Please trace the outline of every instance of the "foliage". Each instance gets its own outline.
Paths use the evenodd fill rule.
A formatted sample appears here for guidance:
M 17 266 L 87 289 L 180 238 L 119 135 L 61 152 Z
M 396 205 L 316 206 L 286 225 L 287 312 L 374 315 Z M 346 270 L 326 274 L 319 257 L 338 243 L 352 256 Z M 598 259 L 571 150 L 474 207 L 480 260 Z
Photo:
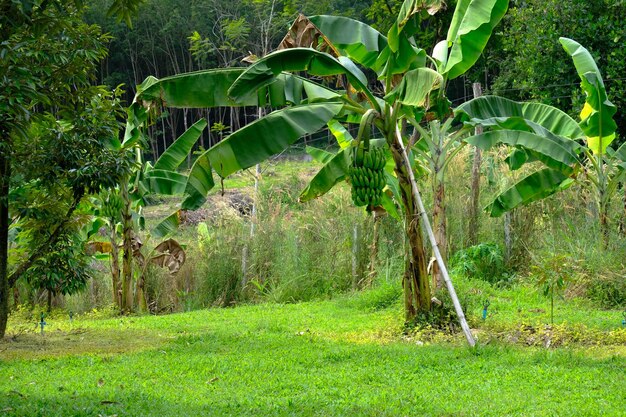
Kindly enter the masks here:
M 108 39 L 98 27 L 83 23 L 80 14 L 83 5 L 81 1 L 23 1 L 2 2 L 0 33 L 3 42 L 0 46 L 0 96 L 0 224 L 0 337 L 4 334 L 8 303 L 8 289 L 40 258 L 55 246 L 85 194 L 98 192 L 101 186 L 112 186 L 129 167 L 124 161 L 117 158 L 105 145 L 116 135 L 118 126 L 119 94 L 91 85 L 100 60 L 106 55 L 105 43 Z M 18 265 L 12 265 L 10 276 L 8 263 L 8 224 L 25 228 L 31 218 L 42 226 L 43 239 L 28 241 L 30 247 L 26 256 L 22 256 Z M 39 216 L 19 199 L 27 195 L 43 195 L 47 198 L 55 194 L 69 197 L 65 210 L 50 210 Z M 115 1 L 115 14 L 120 13 L 124 16 L 137 4 L 136 0 Z
M 626 38 L 626 29 L 622 23 L 626 13 L 626 5 L 623 1 L 605 0 L 594 2 L 579 0 L 564 2 L 556 0 L 513 1 L 510 10 L 504 19 L 501 36 L 487 48 L 495 65 L 490 65 L 490 71 L 498 73 L 490 89 L 495 93 L 517 100 L 535 100 L 561 108 L 574 115 L 581 106 L 584 98 L 577 89 L 578 80 L 567 58 L 563 55 L 557 42 L 560 36 L 574 39 L 587 46 L 605 72 L 609 93 L 618 108 L 626 106 L 626 82 L 623 78 L 623 71 L 626 54 L 622 46 Z M 626 130 L 626 117 L 618 113 L 616 120 L 622 136 Z
M 482 279 L 493 284 L 500 282 L 504 277 L 506 271 L 503 252 L 499 245 L 492 243 L 483 243 L 457 251 L 450 260 L 453 271 L 472 278 Z
M 577 180 L 593 190 L 598 210 L 598 217 L 605 248 L 609 242 L 609 205 L 625 175 L 626 145 L 622 145 L 616 150 L 610 146 L 616 137 L 616 124 L 613 118 L 617 110 L 615 106 L 608 98 L 606 88 L 600 71 L 589 51 L 577 42 L 567 38 L 558 39 L 566 53 L 570 55 L 581 81 L 581 88 L 587 97 L 578 123 L 556 108 L 536 103 L 520 103 L 496 97 L 480 97 L 458 107 L 457 113 L 467 124 L 484 126 L 490 130 L 466 141 L 486 150 L 497 144 L 506 144 L 517 148 L 505 159 L 512 170 L 516 170 L 528 162 L 540 161 L 547 167 L 529 175 L 502 193 L 487 208 L 491 215 L 497 216 L 520 205 L 541 199 L 569 187 Z M 573 140 L 583 140 L 583 146 Z
M 26 272 L 25 278 L 33 288 L 44 289 L 54 294 L 72 295 L 84 289 L 87 283 L 93 276 L 92 268 L 90 267 L 91 257 L 84 254 L 84 241 L 74 236 L 67 234 L 56 242 L 49 252 L 35 262 L 33 266 Z
M 623 274 L 615 274 L 607 273 L 607 274 L 594 277 L 590 280 L 586 294 L 589 298 L 597 303 L 604 308 L 619 308 L 626 305 L 626 281 Z

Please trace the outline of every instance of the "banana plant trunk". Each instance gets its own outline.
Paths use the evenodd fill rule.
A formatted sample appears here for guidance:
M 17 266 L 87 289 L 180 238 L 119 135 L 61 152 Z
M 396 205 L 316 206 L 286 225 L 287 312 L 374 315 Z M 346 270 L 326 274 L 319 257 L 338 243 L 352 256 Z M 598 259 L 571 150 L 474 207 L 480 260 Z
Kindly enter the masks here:
M 443 175 L 443 172 L 438 172 L 434 177 L 434 184 L 433 188 L 434 192 L 433 217 L 433 222 L 435 237 L 442 257 L 445 263 L 447 260 L 447 248 L 448 244 L 447 239 L 447 226 L 445 210 L 445 187 Z M 437 289 L 442 287 L 444 282 L 438 263 L 434 262 L 432 268 L 433 288 Z
M 122 274 L 122 289 L 121 310 L 124 314 L 132 311 L 133 305 L 132 276 L 133 275 L 132 266 L 133 253 L 132 246 L 132 223 L 131 204 L 128 187 L 128 179 L 121 180 L 121 195 L 123 202 L 122 216 L 123 236 L 123 251 Z
M 419 312 L 426 312 L 431 310 L 431 299 L 430 284 L 427 269 L 427 261 L 420 223 L 419 213 L 416 209 L 415 197 L 413 193 L 409 175 L 410 168 L 406 165 L 401 146 L 394 139 L 390 147 L 395 163 L 395 170 L 399 183 L 405 211 L 405 226 L 407 242 L 405 253 L 405 271 L 403 279 L 405 320 L 408 324 L 415 320 Z
M 622 202 L 624 209 L 622 213 L 622 218 L 620 221 L 619 226 L 619 230 L 622 235 L 622 236 L 626 236 L 626 183 L 622 183 L 622 192 L 623 190 L 624 194 L 622 197 Z
M 148 311 L 146 295 L 145 294 L 145 272 L 142 267 L 142 273 L 137 279 L 135 291 L 135 306 L 139 312 L 144 313 Z
M 600 195 L 599 216 L 600 229 L 603 247 L 605 249 L 607 249 L 609 245 L 610 234 L 609 223 L 608 208 L 609 210 L 609 203 L 608 199 L 606 195 L 606 191 L 601 191 Z
M 370 249 L 370 258 L 369 271 L 367 279 L 365 283 L 364 287 L 368 288 L 372 286 L 377 273 L 377 266 L 379 247 L 380 220 L 380 215 L 377 211 L 373 211 L 372 216 L 373 228 L 373 232 L 372 241 Z
M 112 226 L 111 227 L 110 241 L 111 245 L 111 265 L 112 287 L 112 292 L 113 300 L 117 308 L 120 309 L 122 305 L 121 300 L 120 273 L 119 256 L 119 250 L 117 242 L 117 234 L 115 226 L 115 222 L 113 218 L 111 221 Z
M 428 218 L 411 166 L 410 159 L 402 141 L 401 132 L 397 128 L 393 135 L 393 139 L 388 141 L 396 166 L 396 171 L 405 207 L 407 237 L 408 237 L 412 257 L 407 257 L 407 271 L 405 275 L 405 285 L 407 277 L 415 279 L 416 288 L 419 292 L 415 295 L 421 306 L 425 311 L 425 305 L 430 311 L 431 305 L 429 282 L 426 269 L 426 259 L 422 237 L 420 223 L 422 221 L 433 250 L 437 262 L 451 298 L 460 324 L 468 342 L 471 347 L 475 346 L 475 341 L 468 324 L 439 249 L 438 244 L 429 222 Z M 407 286 L 405 286 L 405 305 L 407 301 Z
M 478 244 L 478 235 L 479 223 L 478 219 L 479 213 L 480 183 L 480 177 L 482 154 L 480 148 L 475 147 L 474 152 L 474 156 L 471 173 L 471 198 L 469 208 L 469 219 L 468 244 L 471 246 Z M 473 88 L 474 98 L 482 97 L 482 89 L 480 83 L 473 83 Z M 475 135 L 479 135 L 483 133 L 483 127 L 479 125 L 475 129 Z

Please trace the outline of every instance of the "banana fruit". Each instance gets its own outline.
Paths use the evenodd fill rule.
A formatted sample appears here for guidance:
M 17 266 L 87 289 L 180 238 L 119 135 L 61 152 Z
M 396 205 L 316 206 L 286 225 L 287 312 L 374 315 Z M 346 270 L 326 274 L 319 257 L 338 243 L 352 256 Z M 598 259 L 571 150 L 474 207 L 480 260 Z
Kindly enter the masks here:
M 102 209 L 102 213 L 106 218 L 110 218 L 115 219 L 119 217 L 123 207 L 123 203 L 122 198 L 115 194 L 110 194 L 103 203 L 104 203 Z
M 381 205 L 382 199 L 382 191 L 386 183 L 384 172 L 384 168 L 386 161 L 384 150 L 380 148 L 366 150 L 360 147 L 355 150 L 352 163 L 349 169 L 349 175 L 352 188 L 352 197 L 353 201 L 356 206 L 366 206 L 369 208 Z

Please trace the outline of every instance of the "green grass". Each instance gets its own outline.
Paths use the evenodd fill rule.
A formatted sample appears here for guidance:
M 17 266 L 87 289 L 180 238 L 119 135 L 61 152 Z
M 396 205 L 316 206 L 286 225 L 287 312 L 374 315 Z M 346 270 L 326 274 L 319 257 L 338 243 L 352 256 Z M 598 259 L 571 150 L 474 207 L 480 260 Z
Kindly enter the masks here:
M 0 410 L 7 415 L 78 415 L 147 415 L 370 416 L 537 416 L 626 415 L 623 377 L 626 370 L 626 347 L 622 345 L 597 347 L 539 348 L 496 342 L 470 350 L 457 335 L 445 343 L 429 344 L 401 335 L 402 312 L 397 304 L 377 310 L 374 296 L 367 294 L 334 300 L 285 305 L 268 304 L 158 316 L 99 319 L 81 315 L 71 326 L 65 317 L 50 318 L 45 338 L 30 329 L 0 344 Z M 11 320 L 9 334 L 19 333 L 27 325 L 15 315 Z

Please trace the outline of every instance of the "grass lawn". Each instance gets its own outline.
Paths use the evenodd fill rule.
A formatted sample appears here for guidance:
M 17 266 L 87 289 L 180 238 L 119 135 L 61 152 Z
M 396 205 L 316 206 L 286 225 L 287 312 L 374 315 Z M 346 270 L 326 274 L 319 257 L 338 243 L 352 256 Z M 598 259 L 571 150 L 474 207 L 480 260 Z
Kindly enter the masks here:
M 67 317 L 51 318 L 44 338 L 13 316 L 8 333 L 18 336 L 0 343 L 0 414 L 11 416 L 111 416 L 169 415 L 344 416 L 626 416 L 626 348 L 623 344 L 596 346 L 579 344 L 564 348 L 527 347 L 495 341 L 471 350 L 458 337 L 436 344 L 400 336 L 401 312 L 397 306 L 376 310 L 370 309 L 362 296 L 348 296 L 335 300 L 286 305 L 269 304 L 156 316 L 102 319 L 79 316 L 70 327 Z M 499 306 L 502 319 L 508 314 Z

